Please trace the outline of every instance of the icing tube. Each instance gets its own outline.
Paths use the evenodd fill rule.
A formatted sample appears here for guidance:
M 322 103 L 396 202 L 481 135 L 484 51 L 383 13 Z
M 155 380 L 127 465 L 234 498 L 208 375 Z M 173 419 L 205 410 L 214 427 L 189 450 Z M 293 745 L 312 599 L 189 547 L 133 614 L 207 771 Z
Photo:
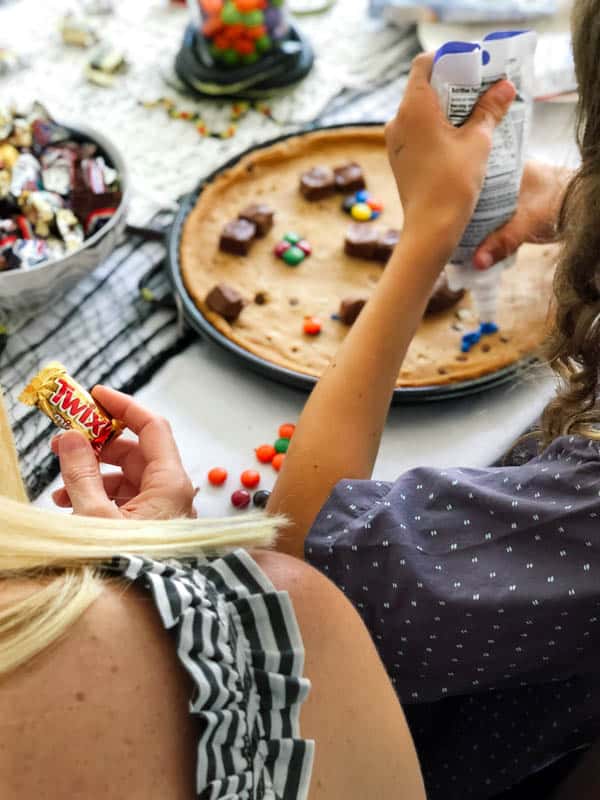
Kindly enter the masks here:
M 492 151 L 489 157 L 484 185 L 472 218 L 447 268 L 449 285 L 452 290 L 464 288 L 471 291 L 482 323 L 491 323 L 495 320 L 502 270 L 514 261 L 514 256 L 484 272 L 475 270 L 472 264 L 473 256 L 479 244 L 493 231 L 508 221 L 515 213 L 523 170 L 525 145 L 529 131 L 532 109 L 533 64 L 537 38 L 532 30 L 489 33 L 481 43 L 451 42 L 444 45 L 436 53 L 431 82 L 439 97 L 444 112 L 453 125 L 459 126 L 467 120 L 479 97 L 498 80 L 507 78 L 515 84 L 518 93 L 509 111 L 494 133 Z

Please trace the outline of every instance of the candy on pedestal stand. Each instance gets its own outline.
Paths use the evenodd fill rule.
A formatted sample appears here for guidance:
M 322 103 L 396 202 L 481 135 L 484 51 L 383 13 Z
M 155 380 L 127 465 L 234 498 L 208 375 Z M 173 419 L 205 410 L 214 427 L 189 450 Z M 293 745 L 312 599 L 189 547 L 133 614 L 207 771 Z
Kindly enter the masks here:
M 195 93 L 206 96 L 257 99 L 269 96 L 277 91 L 302 80 L 312 67 L 314 56 L 309 42 L 288 19 L 285 9 L 285 0 L 188 0 L 191 19 L 184 36 L 184 41 L 175 61 L 175 69 L 180 79 Z

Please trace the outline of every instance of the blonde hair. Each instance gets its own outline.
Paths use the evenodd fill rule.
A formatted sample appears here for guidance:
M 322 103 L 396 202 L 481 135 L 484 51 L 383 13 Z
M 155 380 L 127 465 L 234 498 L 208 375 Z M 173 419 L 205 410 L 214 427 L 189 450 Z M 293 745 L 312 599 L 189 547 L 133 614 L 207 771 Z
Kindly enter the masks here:
M 35 589 L 23 599 L 6 606 L 0 601 L 0 676 L 23 664 L 64 634 L 102 592 L 103 584 L 97 567 L 119 554 L 134 554 L 157 558 L 192 556 L 210 552 L 218 552 L 235 547 L 262 547 L 271 545 L 281 520 L 259 514 L 227 519 L 203 520 L 183 519 L 164 521 L 143 521 L 93 518 L 49 512 L 30 506 L 19 471 L 17 454 L 2 395 L 0 390 L 0 578 L 37 578 Z

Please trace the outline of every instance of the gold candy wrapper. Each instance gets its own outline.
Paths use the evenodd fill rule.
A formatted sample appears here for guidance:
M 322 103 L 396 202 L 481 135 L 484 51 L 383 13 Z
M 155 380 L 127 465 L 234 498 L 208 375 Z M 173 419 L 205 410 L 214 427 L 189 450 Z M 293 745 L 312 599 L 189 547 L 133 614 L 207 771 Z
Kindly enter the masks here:
M 69 376 L 65 367 L 57 362 L 51 362 L 37 374 L 19 396 L 19 401 L 27 405 L 36 406 L 51 419 L 53 423 L 64 430 L 77 430 L 84 434 L 91 443 L 97 455 L 108 441 L 122 433 L 123 424 L 113 419 L 99 405 L 85 389 Z

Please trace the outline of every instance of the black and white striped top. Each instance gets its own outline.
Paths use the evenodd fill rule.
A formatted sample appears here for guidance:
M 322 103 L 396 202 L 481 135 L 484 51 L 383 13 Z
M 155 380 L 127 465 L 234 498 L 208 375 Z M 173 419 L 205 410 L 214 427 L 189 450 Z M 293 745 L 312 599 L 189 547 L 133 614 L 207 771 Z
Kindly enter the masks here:
M 300 738 L 299 715 L 301 705 L 308 695 L 311 683 L 303 677 L 304 651 L 301 635 L 290 599 L 286 592 L 277 592 L 252 558 L 242 549 L 221 558 L 158 562 L 146 558 L 125 555 L 115 558 L 105 569 L 150 590 L 165 628 L 175 630 L 178 658 L 196 685 L 188 711 L 198 719 L 199 731 L 196 788 L 199 800 L 304 800 L 308 795 L 315 743 Z

